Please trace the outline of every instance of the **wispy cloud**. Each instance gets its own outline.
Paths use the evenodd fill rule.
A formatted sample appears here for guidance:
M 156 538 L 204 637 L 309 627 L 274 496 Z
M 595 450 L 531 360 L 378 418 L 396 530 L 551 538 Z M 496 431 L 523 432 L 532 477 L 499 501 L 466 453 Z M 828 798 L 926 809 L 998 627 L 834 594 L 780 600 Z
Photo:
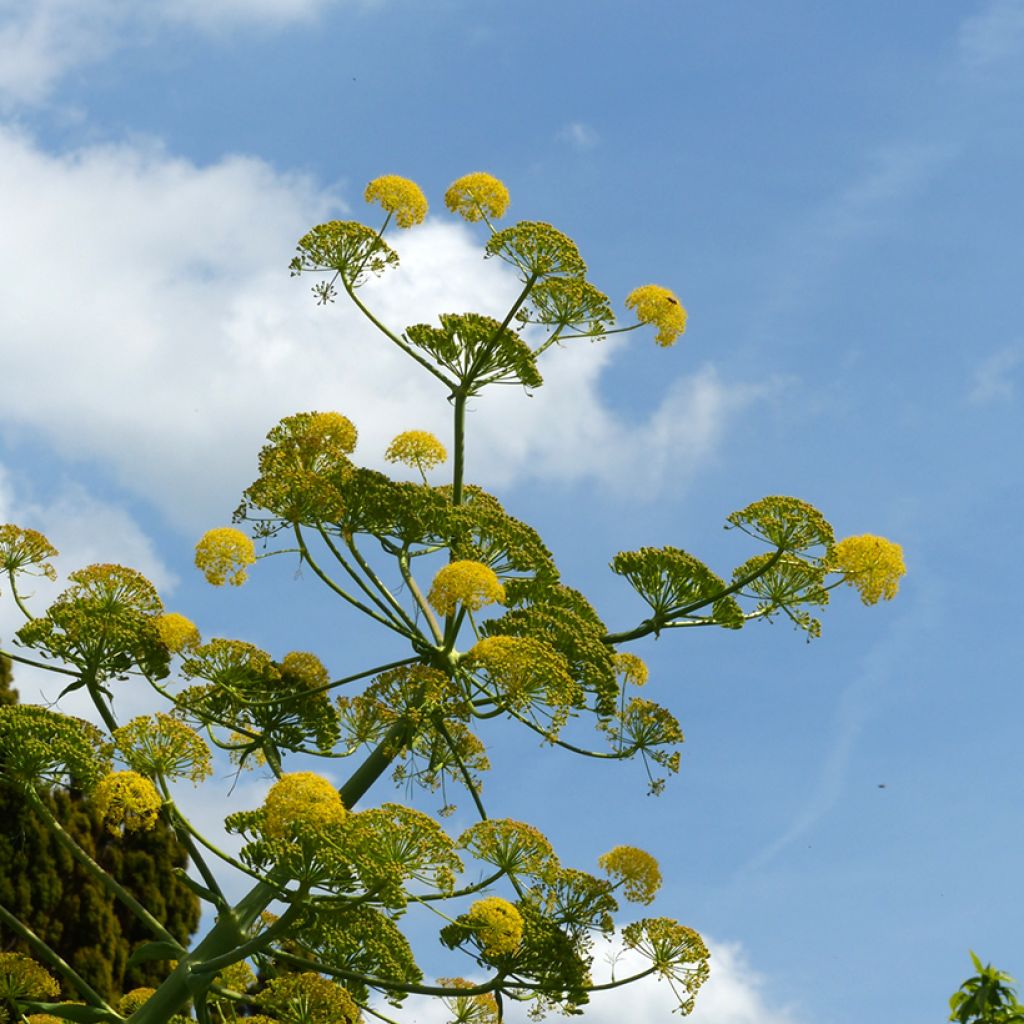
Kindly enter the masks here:
M 974 372 L 968 398 L 971 403 L 980 405 L 1013 399 L 1017 389 L 1017 372 L 1024 363 L 1024 342 L 1019 341 L 1000 348 L 984 359 Z
M 58 157 L 43 152 L 27 137 L 0 129 L 0 221 L 18 244 L 0 252 L 8 299 L 0 310 L 0 350 L 6 379 L 14 382 L 0 411 L 0 426 L 29 432 L 67 458 L 95 459 L 120 485 L 160 506 L 190 530 L 222 520 L 254 476 L 255 456 L 267 430 L 283 416 L 306 409 L 339 409 L 361 430 L 357 458 L 374 466 L 396 432 L 414 427 L 448 434 L 450 411 L 443 388 L 379 335 L 348 302 L 317 308 L 304 280 L 290 279 L 286 267 L 298 236 L 339 209 L 337 199 L 304 178 L 279 174 L 257 159 L 229 158 L 204 168 L 173 157 L 157 146 L 100 147 Z M 654 344 L 649 336 L 629 335 L 596 346 L 586 341 L 552 350 L 541 363 L 546 382 L 531 399 L 518 388 L 497 389 L 472 405 L 472 478 L 490 486 L 530 478 L 597 481 L 624 488 L 683 483 L 714 453 L 730 423 L 745 406 L 770 397 L 777 385 L 738 385 L 724 380 L 709 366 L 694 371 L 683 350 L 657 354 L 667 362 L 663 394 L 644 419 L 630 420 L 611 408 L 602 396 L 603 380 L 624 345 Z M 482 259 L 480 240 L 467 224 L 433 219 L 393 239 L 403 263 L 362 292 L 384 322 L 399 330 L 445 311 L 477 310 L 501 316 L 520 286 L 505 265 Z M 60 302 L 45 301 L 56 289 Z
M 595 129 L 581 121 L 573 121 L 562 127 L 558 133 L 559 140 L 579 150 L 586 150 L 594 148 L 599 142 L 599 136 Z
M 326 7 L 343 2 L 368 8 L 385 0 L 197 0 L 162 0 L 158 3 L 133 3 L 128 0 L 33 0 L 29 3 L 12 0 L 0 0 L 0 108 L 45 102 L 67 73 L 100 61 L 119 49 L 147 44 L 170 26 L 182 26 L 204 32 L 274 28 L 313 21 Z
M 958 33 L 959 56 L 963 65 L 970 70 L 986 69 L 1019 57 L 1024 50 L 1024 0 L 991 0 L 976 13 L 964 19 Z

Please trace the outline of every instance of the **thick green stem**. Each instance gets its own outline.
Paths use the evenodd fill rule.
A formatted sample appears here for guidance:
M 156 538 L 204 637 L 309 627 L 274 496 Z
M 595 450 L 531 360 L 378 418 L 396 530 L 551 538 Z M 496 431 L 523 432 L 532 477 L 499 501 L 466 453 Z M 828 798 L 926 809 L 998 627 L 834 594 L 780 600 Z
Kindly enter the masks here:
M 454 396 L 454 439 L 452 500 L 453 506 L 462 504 L 465 463 L 465 417 L 467 397 L 466 393 L 456 392 Z
M 103 886 L 116 898 L 132 911 L 153 933 L 158 939 L 178 945 L 178 940 L 140 903 L 87 853 L 78 844 L 65 830 L 33 788 L 29 787 L 24 791 L 31 805 L 70 854 Z

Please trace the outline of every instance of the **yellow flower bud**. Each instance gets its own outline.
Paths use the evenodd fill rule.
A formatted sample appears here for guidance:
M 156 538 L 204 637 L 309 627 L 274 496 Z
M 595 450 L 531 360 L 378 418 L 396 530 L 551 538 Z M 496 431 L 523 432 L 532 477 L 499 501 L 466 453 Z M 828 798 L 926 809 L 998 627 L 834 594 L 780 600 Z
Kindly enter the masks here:
M 264 829 L 267 835 L 274 838 L 291 838 L 296 825 L 313 828 L 342 822 L 347 813 L 338 791 L 328 779 L 311 772 L 298 772 L 283 775 L 270 789 L 264 803 Z
M 453 182 L 445 193 L 445 203 L 448 209 L 471 222 L 479 221 L 483 217 L 498 219 L 505 213 L 510 201 L 508 189 L 500 180 L 485 172 L 473 172 L 462 177 Z
M 490 897 L 476 901 L 472 904 L 466 916 L 467 921 L 474 932 L 485 954 L 496 957 L 509 955 L 515 952 L 521 943 L 524 924 L 521 914 L 514 905 L 499 897 Z
M 133 771 L 108 773 L 97 785 L 92 797 L 93 805 L 100 815 L 104 825 L 111 834 L 118 835 L 126 831 L 149 831 L 155 826 L 163 802 L 152 781 Z
M 626 307 L 634 309 L 639 322 L 653 324 L 659 328 L 656 340 L 661 347 L 669 347 L 685 331 L 687 320 L 687 312 L 673 292 L 661 286 L 651 284 L 639 287 L 632 291 L 626 299 Z
M 447 460 L 447 451 L 437 437 L 427 431 L 411 430 L 399 434 L 392 440 L 385 453 L 385 459 L 390 462 L 398 462 L 424 471 L 441 464 Z
M 257 560 L 252 540 L 236 528 L 224 527 L 207 531 L 196 546 L 195 565 L 203 571 L 208 582 L 216 586 L 222 586 L 227 581 L 236 586 L 241 584 L 248 578 L 244 568 Z
M 505 602 L 505 589 L 492 569 L 483 563 L 467 560 L 450 562 L 437 573 L 428 595 L 428 601 L 438 613 L 445 616 L 454 614 L 459 604 L 473 612 L 486 605 Z
M 874 605 L 881 599 L 890 600 L 897 594 L 900 579 L 906 572 L 902 547 L 881 537 L 866 534 L 846 538 L 836 543 L 829 554 L 828 562 L 830 570 L 845 573 L 845 582 L 858 589 L 864 605 Z
M 186 617 L 177 613 L 166 613 L 157 617 L 156 626 L 161 639 L 171 653 L 176 654 L 195 649 L 201 644 L 201 638 L 198 628 Z
M 375 179 L 367 185 L 364 195 L 366 202 L 371 203 L 376 200 L 386 212 L 394 214 L 397 225 L 402 228 L 408 228 L 423 221 L 428 209 L 428 205 L 425 195 L 416 183 L 406 178 L 395 175 L 385 175 Z

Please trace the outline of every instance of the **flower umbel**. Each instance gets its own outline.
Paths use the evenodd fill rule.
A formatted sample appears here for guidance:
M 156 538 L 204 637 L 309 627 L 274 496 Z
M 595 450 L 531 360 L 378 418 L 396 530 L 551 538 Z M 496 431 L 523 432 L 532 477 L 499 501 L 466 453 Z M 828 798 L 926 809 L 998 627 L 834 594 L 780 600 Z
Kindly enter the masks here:
M 223 586 L 227 581 L 236 586 L 241 585 L 247 578 L 246 567 L 256 561 L 255 549 L 251 539 L 236 528 L 224 527 L 207 531 L 196 546 L 195 564 L 204 574 L 208 582 L 216 586 Z
M 638 287 L 629 294 L 626 300 L 626 307 L 634 310 L 639 321 L 657 326 L 656 342 L 663 347 L 669 347 L 685 331 L 687 320 L 687 312 L 673 292 L 661 286 L 651 284 Z
M 385 211 L 394 215 L 397 225 L 402 228 L 408 228 L 420 223 L 424 220 L 428 207 L 427 199 L 421 189 L 415 182 L 397 175 L 384 175 L 373 180 L 367 185 L 364 195 L 366 202 L 371 203 L 377 201 Z
M 386 451 L 385 456 L 386 461 L 401 463 L 418 469 L 423 472 L 445 462 L 447 458 L 447 451 L 439 439 L 430 432 L 419 430 L 410 430 L 397 435 L 391 442 Z
M 450 185 L 445 194 L 445 204 L 450 211 L 459 215 L 468 221 L 474 222 L 484 218 L 500 218 L 505 213 L 510 201 L 508 189 L 500 180 L 485 172 L 473 172 L 458 179 Z
M 629 846 L 617 846 L 600 857 L 598 863 L 613 881 L 622 883 L 625 896 L 629 901 L 650 904 L 661 885 L 662 878 L 659 867 L 655 858 L 641 849 Z
M 126 831 L 148 831 L 155 826 L 162 803 L 161 797 L 150 780 L 133 771 L 110 773 L 98 783 L 93 795 L 93 805 L 99 813 L 106 828 L 112 835 L 119 835 Z
M 156 620 L 156 627 L 161 639 L 172 654 L 177 654 L 195 649 L 201 644 L 201 636 L 197 627 L 186 617 L 178 613 L 167 613 L 159 616 Z
M 270 789 L 264 802 L 264 830 L 269 837 L 289 839 L 297 826 L 314 828 L 339 823 L 344 819 L 347 813 L 338 791 L 328 779 L 311 772 L 298 772 L 283 775 Z
M 428 601 L 438 613 L 445 616 L 454 614 L 459 604 L 474 612 L 486 605 L 505 602 L 505 589 L 492 569 L 483 563 L 467 560 L 450 562 L 437 573 L 428 595 Z
M 477 937 L 484 954 L 494 957 L 506 956 L 515 952 L 521 943 L 524 925 L 521 914 L 514 905 L 499 897 L 490 897 L 476 901 L 472 904 L 465 919 Z
M 876 604 L 880 599 L 890 600 L 896 595 L 901 577 L 905 575 L 906 569 L 901 546 L 882 537 L 866 534 L 845 538 L 834 545 L 828 560 L 830 570 L 845 573 L 845 581 L 859 591 L 862 602 L 866 605 Z
M 624 680 L 637 686 L 644 686 L 649 679 L 649 669 L 645 662 L 638 656 L 630 652 L 618 652 L 613 657 L 613 663 L 616 671 Z

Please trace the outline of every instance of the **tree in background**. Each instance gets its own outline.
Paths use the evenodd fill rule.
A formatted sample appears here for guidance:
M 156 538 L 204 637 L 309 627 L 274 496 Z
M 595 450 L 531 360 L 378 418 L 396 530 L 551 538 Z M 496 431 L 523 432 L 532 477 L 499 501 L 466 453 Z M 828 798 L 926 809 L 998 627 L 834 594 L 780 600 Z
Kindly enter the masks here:
M 0 780 L 0 905 L 4 906 L 108 999 L 135 988 L 153 984 L 167 971 L 167 963 L 145 963 L 127 966 L 132 949 L 149 937 L 138 921 L 70 855 L 16 787 Z M 199 900 L 175 873 L 187 864 L 187 856 L 170 829 L 161 824 L 150 832 L 131 834 L 118 841 L 105 830 L 88 800 L 80 791 L 58 788 L 41 795 L 50 813 L 74 842 L 148 907 L 179 941 L 186 942 L 199 924 Z M 9 658 L 0 657 L 0 707 L 18 704 Z M 33 951 L 27 942 L 0 922 L 0 950 L 27 954 Z M 75 998 L 74 989 L 67 988 L 68 998 Z
M 545 836 L 530 824 L 496 816 L 482 795 L 487 730 L 495 718 L 515 723 L 543 745 L 602 760 L 642 759 L 655 794 L 678 769 L 682 731 L 671 711 L 650 699 L 646 665 L 628 645 L 664 633 L 703 628 L 736 630 L 757 619 L 786 618 L 813 638 L 833 588 L 850 583 L 868 605 L 894 596 L 904 569 L 900 546 L 870 534 L 838 539 L 820 511 L 792 497 L 765 497 L 728 516 L 726 525 L 747 544 L 739 565 L 724 577 L 680 547 L 645 547 L 616 554 L 610 567 L 647 605 L 641 619 L 611 630 L 583 594 L 566 585 L 540 536 L 465 475 L 468 410 L 493 386 L 541 387 L 540 361 L 558 348 L 652 325 L 665 348 L 686 329 L 686 312 L 673 291 L 656 284 L 640 285 L 624 300 L 637 322 L 617 328 L 609 299 L 592 284 L 576 245 L 548 223 L 524 221 L 498 230 L 510 198 L 503 183 L 477 172 L 456 181 L 444 196 L 449 210 L 483 229 L 484 255 L 507 263 L 521 282 L 518 297 L 498 318 L 475 312 L 441 314 L 438 323 L 390 327 L 375 314 L 359 289 L 400 261 L 384 233 L 423 221 L 428 201 L 415 183 L 393 175 L 371 181 L 365 199 L 384 208 L 379 229 L 348 220 L 319 224 L 299 240 L 292 272 L 322 275 L 312 291 L 322 305 L 344 294 L 383 336 L 435 379 L 451 410 L 450 473 L 438 480 L 450 446 L 406 423 L 383 454 L 409 481 L 356 464 L 357 428 L 341 412 L 302 411 L 273 426 L 234 522 L 207 532 L 196 547 L 196 563 L 213 585 L 241 584 L 258 557 L 293 557 L 381 638 L 381 664 L 331 674 L 315 653 L 295 650 L 277 658 L 246 641 L 203 638 L 184 615 L 167 612 L 152 583 L 131 569 L 105 563 L 70 572 L 68 588 L 41 614 L 29 609 L 18 588 L 21 574 L 52 572 L 53 545 L 30 527 L 0 526 L 0 566 L 26 622 L 16 635 L 29 663 L 62 672 L 91 699 L 102 728 L 41 707 L 0 708 L 0 765 L 72 858 L 146 927 L 152 940 L 137 955 L 179 961 L 155 989 L 112 1004 L 44 941 L 26 938 L 35 959 L 0 960 L 0 993 L 14 1009 L 77 1020 L 164 1024 L 191 1006 L 201 1024 L 244 1011 L 287 1024 L 354 1024 L 366 1013 L 387 1021 L 410 992 L 440 998 L 459 1024 L 490 1024 L 510 1000 L 529 1002 L 533 1014 L 580 1011 L 592 993 L 657 975 L 672 986 L 685 1013 L 709 973 L 708 951 L 698 932 L 668 917 L 642 916 L 616 926 L 621 900 L 647 907 L 662 883 L 655 858 L 631 845 L 616 846 L 585 870 L 563 864 Z M 85 792 L 116 839 L 166 822 L 189 851 L 216 919 L 209 933 L 189 949 L 78 842 L 60 831 L 39 789 L 59 783 Z M 211 772 L 211 744 L 245 767 L 264 766 L 275 778 L 261 806 L 229 814 L 225 826 L 242 841 L 239 857 L 226 853 L 195 829 L 173 799 L 173 780 L 203 781 Z M 431 920 L 453 963 L 447 977 L 425 980 L 402 926 Z M 387 771 L 400 783 L 443 793 L 439 817 L 395 802 L 358 806 Z M 127 677 L 151 686 L 170 710 L 121 723 L 116 715 L 116 689 Z M 594 937 L 614 937 L 646 966 L 602 981 L 592 976 Z M 479 820 L 454 836 L 443 827 L 452 792 L 461 787 Z M 240 901 L 228 900 L 213 868 L 219 860 L 248 875 L 254 885 Z M 314 757 L 356 761 L 341 787 L 307 767 Z M 62 976 L 87 1005 L 54 1002 L 50 970 Z M 17 917 L 0 904 L 0 918 L 16 931 Z M 270 980 L 252 992 L 252 966 Z
M 970 955 L 977 974 L 968 979 L 950 999 L 951 1012 L 949 1020 L 958 1024 L 1024 1024 L 1024 1006 L 1017 1001 L 1013 978 L 989 965 L 984 965 L 972 951 Z

